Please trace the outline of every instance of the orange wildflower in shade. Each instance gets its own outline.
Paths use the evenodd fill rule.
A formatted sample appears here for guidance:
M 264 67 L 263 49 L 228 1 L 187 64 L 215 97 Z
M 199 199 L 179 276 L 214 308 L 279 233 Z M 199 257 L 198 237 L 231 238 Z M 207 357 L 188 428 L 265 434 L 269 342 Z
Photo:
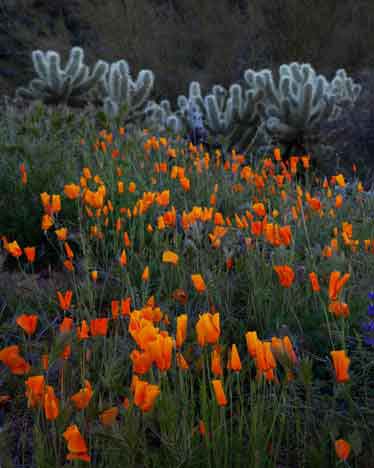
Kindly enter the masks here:
M 164 250 L 162 257 L 162 262 L 165 263 L 171 263 L 176 266 L 179 260 L 179 256 L 175 253 L 169 250 L 165 251 Z
M 22 254 L 22 250 L 18 244 L 17 241 L 14 241 L 10 243 L 7 243 L 5 247 L 8 252 L 9 253 L 14 257 L 20 257 Z
M 345 188 L 346 184 L 343 174 L 339 174 L 335 177 L 335 181 L 338 183 L 339 187 Z
M 195 288 L 197 292 L 202 293 L 206 291 L 206 285 L 204 280 L 201 274 L 193 274 L 192 276 L 191 274 L 191 279 Z
M 88 339 L 89 337 L 89 328 L 86 320 L 82 320 L 81 324 L 82 325 L 77 327 L 77 334 L 78 340 Z
M 186 370 L 190 367 L 189 366 L 183 355 L 181 353 L 177 353 L 176 355 L 176 359 L 177 365 L 180 369 L 185 370 Z
M 256 354 L 257 344 L 259 340 L 257 336 L 257 332 L 255 331 L 248 331 L 245 335 L 248 352 L 252 358 L 256 358 Z
M 130 193 L 131 193 L 135 192 L 136 188 L 136 184 L 134 182 L 130 182 L 129 185 L 128 189 Z
M 266 381 L 271 381 L 275 380 L 274 370 L 276 367 L 276 362 L 273 354 L 271 348 L 271 342 L 264 342 L 258 341 L 256 349 L 256 366 L 259 373 L 258 375 L 265 375 Z
M 119 413 L 119 408 L 117 407 L 113 407 L 106 410 L 99 415 L 100 422 L 105 426 L 110 426 L 114 424 Z
M 341 274 L 341 273 L 337 271 L 333 271 L 330 275 L 329 284 L 328 294 L 331 301 L 337 301 L 339 293 L 340 293 L 343 287 L 349 279 L 350 278 L 350 274 L 348 273 L 344 274 L 342 278 L 340 278 Z
M 221 363 L 220 348 L 219 346 L 215 346 L 211 353 L 211 370 L 215 377 L 223 376 L 223 371 Z
M 42 354 L 41 358 L 41 362 L 43 370 L 47 371 L 49 366 L 49 355 L 47 354 Z
M 265 216 L 266 212 L 266 211 L 265 207 L 263 203 L 254 203 L 252 206 L 252 208 L 256 215 L 261 217 Z
M 149 268 L 147 265 L 144 269 L 141 277 L 142 281 L 147 282 L 149 279 L 150 274 L 149 269 Z
M 201 347 L 205 346 L 206 343 L 213 344 L 217 343 L 220 335 L 220 317 L 218 312 L 213 314 L 208 312 L 201 315 L 196 325 L 196 330 L 198 342 Z
M 108 331 L 108 318 L 97 318 L 90 321 L 90 331 L 92 336 L 106 336 Z
M 42 218 L 41 230 L 46 231 L 48 230 L 53 226 L 54 222 L 51 216 L 47 214 L 44 214 Z
M 322 206 L 321 202 L 318 198 L 312 197 L 308 199 L 307 198 L 307 202 L 310 207 L 313 211 L 317 211 L 321 210 Z
M 92 386 L 88 380 L 84 380 L 84 387 L 74 394 L 70 399 L 74 404 L 76 408 L 81 410 L 82 409 L 86 408 L 88 406 L 93 394 Z
M 33 376 L 28 378 L 25 382 L 26 390 L 25 394 L 28 400 L 28 407 L 35 407 L 43 402 L 43 398 L 45 389 L 45 379 L 43 375 L 39 375 L 37 376 Z
M 73 257 L 74 259 L 74 254 L 68 243 L 68 242 L 65 241 L 64 243 L 64 247 L 67 257 L 71 260 Z
M 118 300 L 112 300 L 111 303 L 111 308 L 112 318 L 115 320 L 117 320 L 119 316 L 119 309 L 120 301 Z
M 73 319 L 69 317 L 64 317 L 63 321 L 62 322 L 59 327 L 60 333 L 67 333 L 71 332 L 73 325 Z
M 121 265 L 124 266 L 128 265 L 127 264 L 127 256 L 126 251 L 127 250 L 123 249 L 120 256 L 120 260 L 119 260 Z
M 206 434 L 206 428 L 205 424 L 203 420 L 200 420 L 199 423 L 199 432 L 202 437 L 204 437 Z
M 69 310 L 71 305 L 72 295 L 73 295 L 72 290 L 67 290 L 64 294 L 64 295 L 59 291 L 57 292 L 57 296 L 59 301 L 59 305 L 62 311 L 67 311 Z
M 123 235 L 123 238 L 124 244 L 126 248 L 130 248 L 131 246 L 131 242 L 129 238 L 128 233 L 125 231 Z
M 345 440 L 343 439 L 339 439 L 335 441 L 335 453 L 339 460 L 344 460 L 345 462 L 348 458 L 350 454 L 351 449 L 351 445 Z
M 309 272 L 309 277 L 313 292 L 320 292 L 321 289 L 319 283 L 317 275 L 315 272 L 311 272 L 310 274 Z
M 21 316 L 17 317 L 16 322 L 26 333 L 30 336 L 34 334 L 36 330 L 38 322 L 38 316 L 34 314 L 30 315 L 22 314 Z
M 60 355 L 61 358 L 65 360 L 69 359 L 69 358 L 71 354 L 71 346 L 70 344 L 65 346 L 61 354 Z
M 54 420 L 58 417 L 59 413 L 59 402 L 55 394 L 53 387 L 49 385 L 46 385 L 43 400 L 43 405 L 46 419 L 49 420 Z
M 80 193 L 80 186 L 75 184 L 66 184 L 64 187 L 64 192 L 67 197 L 72 200 L 73 200 L 79 197 Z
M 228 361 L 227 366 L 228 369 L 234 371 L 239 371 L 242 369 L 242 365 L 239 354 L 237 348 L 235 344 L 233 344 L 230 352 Z
M 295 274 L 293 269 L 290 266 L 286 265 L 279 265 L 273 267 L 278 276 L 279 281 L 282 286 L 286 288 L 290 288 L 293 283 L 295 278 Z
M 172 297 L 175 301 L 179 302 L 181 305 L 185 305 L 186 304 L 188 300 L 188 296 L 184 289 L 180 288 L 178 288 L 173 292 Z
M 20 163 L 20 167 L 21 181 L 24 186 L 25 185 L 27 184 L 27 173 L 24 162 L 21 165 Z
M 69 453 L 67 456 L 67 460 L 80 460 L 90 462 L 91 458 L 88 454 L 88 449 L 86 443 L 77 426 L 75 424 L 68 427 L 63 434 L 63 436 L 67 442 L 67 446 Z
M 227 405 L 228 402 L 223 388 L 222 381 L 220 380 L 212 380 L 212 383 L 217 403 L 219 406 L 223 406 Z
M 67 259 L 63 262 L 64 267 L 69 271 L 71 272 L 74 271 L 74 266 L 72 261 Z
M 322 252 L 322 255 L 327 258 L 331 257 L 333 253 L 333 251 L 331 247 L 332 246 L 325 246 Z
M 66 228 L 61 228 L 54 231 L 56 235 L 58 240 L 63 241 L 65 241 L 67 239 L 68 233 L 68 229 Z
M 94 270 L 90 272 L 90 276 L 92 281 L 95 282 L 97 281 L 98 277 L 98 271 L 96 270 Z
M 19 345 L 12 345 L 5 348 L 0 351 L 0 361 L 9 368 L 12 374 L 18 375 L 22 375 L 28 373 L 32 367 L 19 355 Z
M 130 316 L 131 297 L 130 296 L 126 298 L 121 300 L 121 313 L 122 317 L 129 316 Z
M 336 301 L 329 304 L 329 311 L 336 317 L 342 317 L 346 318 L 349 316 L 350 312 L 348 304 L 341 302 Z
M 337 351 L 331 351 L 330 354 L 332 358 L 335 372 L 336 381 L 339 383 L 343 383 L 349 381 L 350 377 L 348 372 L 350 361 L 346 354 L 345 350 L 341 350 Z
M 24 250 L 25 255 L 29 263 L 33 263 L 35 261 L 36 253 L 36 248 L 34 247 L 25 247 Z
M 137 379 L 133 382 L 134 394 L 134 401 L 135 405 L 139 407 L 143 412 L 147 412 L 152 409 L 156 400 L 160 393 L 160 389 L 158 385 L 152 385 L 145 381 L 139 380 L 141 379 Z
M 176 347 L 180 349 L 186 339 L 187 333 L 187 326 L 188 318 L 187 314 L 183 314 L 177 317 L 176 342 Z
M 342 195 L 343 194 L 338 194 L 335 199 L 335 208 L 338 209 L 342 207 L 344 199 Z

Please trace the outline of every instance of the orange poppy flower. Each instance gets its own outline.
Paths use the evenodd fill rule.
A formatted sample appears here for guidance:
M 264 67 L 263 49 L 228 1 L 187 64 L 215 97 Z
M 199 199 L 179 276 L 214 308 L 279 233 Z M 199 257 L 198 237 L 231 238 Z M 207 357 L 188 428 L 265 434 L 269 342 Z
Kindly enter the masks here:
M 295 278 L 295 274 L 293 270 L 290 266 L 286 265 L 278 265 L 280 266 L 275 266 L 273 267 L 277 274 L 280 283 L 283 287 L 288 288 L 293 284 Z
M 61 324 L 60 325 L 60 333 L 68 333 L 72 330 L 73 324 L 73 319 L 69 317 L 64 317 L 64 318 Z
M 147 265 L 144 269 L 141 277 L 142 281 L 147 282 L 149 279 L 150 274 L 149 269 L 149 268 Z
M 257 216 L 264 217 L 266 213 L 266 211 L 265 207 L 263 203 L 254 203 L 252 206 L 252 210 L 254 211 Z
M 88 454 L 88 449 L 86 443 L 77 426 L 75 424 L 68 427 L 63 434 L 63 436 L 67 442 L 67 446 L 69 453 L 67 456 L 67 460 L 74 460 L 76 459 L 88 462 L 92 459 Z
M 135 349 L 130 353 L 130 358 L 133 364 L 132 369 L 135 374 L 139 374 L 142 375 L 146 373 L 150 370 L 152 363 L 152 358 L 151 354 L 147 351 L 140 352 L 139 350 Z
M 171 368 L 171 364 L 173 344 L 172 337 L 163 335 L 160 333 L 155 340 L 148 342 L 147 350 L 155 363 L 157 367 L 160 371 L 165 371 Z
M 312 290 L 315 292 L 320 292 L 320 287 L 319 283 L 318 278 L 315 272 L 310 272 L 312 273 L 309 273 L 310 282 L 312 287 Z
M 74 259 L 74 254 L 68 243 L 68 242 L 65 241 L 64 243 L 64 247 L 67 257 L 71 260 L 73 257 Z
M 216 346 L 213 350 L 211 354 L 211 370 L 215 377 L 221 376 L 223 375 L 223 371 L 221 363 L 220 349 Z
M 49 230 L 53 225 L 54 223 L 53 219 L 50 215 L 46 214 L 44 214 L 42 218 L 41 230 L 45 231 Z
M 239 354 L 237 348 L 235 344 L 233 344 L 230 352 L 228 361 L 227 366 L 228 369 L 234 371 L 240 371 L 242 367 L 242 365 Z
M 72 200 L 73 200 L 79 197 L 80 193 L 80 186 L 75 184 L 66 184 L 64 187 L 64 192 L 67 197 Z
M 61 228 L 54 231 L 56 235 L 58 240 L 63 241 L 67 240 L 68 230 L 67 228 Z
M 107 335 L 108 327 L 108 318 L 97 318 L 90 321 L 90 331 L 92 336 L 105 336 Z
M 14 257 L 20 257 L 22 254 L 22 250 L 18 244 L 17 241 L 12 241 L 14 242 L 8 243 L 5 246 L 5 247 L 8 252 L 9 253 Z
M 330 275 L 329 286 L 329 290 L 328 292 L 330 300 L 335 301 L 337 301 L 338 297 L 339 294 L 345 284 L 349 279 L 350 278 L 350 274 L 348 273 L 344 274 L 342 278 L 340 278 L 341 274 L 341 273 L 337 271 L 333 271 Z
M 2 349 L 0 352 L 0 359 L 10 370 L 13 374 L 17 375 L 21 375 L 25 374 L 29 372 L 31 367 L 19 354 L 19 349 L 18 345 L 13 345 Z
M 126 251 L 127 250 L 123 249 L 120 256 L 120 263 L 122 266 L 126 266 L 127 262 L 127 256 Z
M 217 343 L 220 335 L 220 318 L 219 313 L 212 314 L 208 312 L 201 315 L 196 325 L 196 330 L 198 342 L 201 347 L 205 346 L 206 343 L 213 344 Z
M 336 380 L 339 383 L 343 383 L 349 381 L 350 377 L 348 372 L 350 361 L 346 354 L 345 350 L 341 350 L 337 351 L 331 351 L 330 354 L 332 358 L 335 372 Z
M 59 413 L 59 402 L 55 394 L 53 387 L 49 385 L 46 385 L 45 390 L 43 404 L 44 402 L 44 408 L 45 416 L 47 420 L 54 420 L 58 417 Z
M 113 407 L 106 410 L 102 413 L 99 416 L 100 422 L 105 426 L 110 426 L 114 424 L 119 413 L 119 411 L 118 407 Z
M 67 290 L 64 294 L 64 295 L 59 291 L 57 292 L 57 296 L 59 301 L 59 305 L 62 311 L 68 311 L 70 307 L 73 293 L 72 292 L 71 290 Z
M 255 358 L 256 356 L 257 342 L 259 341 L 257 336 L 257 332 L 255 331 L 252 332 L 248 331 L 245 335 L 248 352 L 252 358 Z
M 348 317 L 350 312 L 348 304 L 341 302 L 336 301 L 329 304 L 329 311 L 336 317 L 342 317 L 346 318 Z
M 163 253 L 162 260 L 163 263 L 173 263 L 171 264 L 177 265 L 177 264 L 179 260 L 179 256 L 175 253 L 171 251 L 168 250 Z
M 176 347 L 179 348 L 182 346 L 186 338 L 187 334 L 187 326 L 188 318 L 187 314 L 183 314 L 177 317 L 176 343 Z
M 206 291 L 206 286 L 205 282 L 203 278 L 200 274 L 193 274 L 192 276 L 191 274 L 191 279 L 195 288 L 197 292 L 201 293 L 205 291 Z
M 217 403 L 219 406 L 223 406 L 227 405 L 228 402 L 225 394 L 224 391 L 221 380 L 212 380 L 212 383 Z
M 76 393 L 70 398 L 73 402 L 76 408 L 79 409 L 83 409 L 87 407 L 88 406 L 93 394 L 92 386 L 88 380 L 84 381 L 85 386 Z
M 35 261 L 36 253 L 36 248 L 34 247 L 25 247 L 24 250 L 24 252 L 29 263 L 33 263 Z
M 86 320 L 82 320 L 81 324 L 82 325 L 77 327 L 77 334 L 78 340 L 82 340 L 90 338 L 89 337 L 89 328 Z
M 23 314 L 16 319 L 16 323 L 30 336 L 34 334 L 36 330 L 38 321 L 38 316 L 36 315 L 29 315 Z
M 186 370 L 190 367 L 189 366 L 183 355 L 181 353 L 177 353 L 176 356 L 176 358 L 177 364 L 180 369 Z
M 26 396 L 28 400 L 28 407 L 34 407 L 42 403 L 44 394 L 45 386 L 45 379 L 43 375 L 34 376 L 30 377 L 25 381 L 26 391 Z
M 121 313 L 122 317 L 129 316 L 130 316 L 131 297 L 127 297 L 127 298 L 121 300 Z
M 337 457 L 341 460 L 347 460 L 349 456 L 351 450 L 351 446 L 346 440 L 342 439 L 339 439 L 335 441 L 335 450 Z
M 152 409 L 156 400 L 160 393 L 160 389 L 158 385 L 152 385 L 145 381 L 138 379 L 134 380 L 134 401 L 135 405 L 139 407 L 143 412 L 147 412 Z

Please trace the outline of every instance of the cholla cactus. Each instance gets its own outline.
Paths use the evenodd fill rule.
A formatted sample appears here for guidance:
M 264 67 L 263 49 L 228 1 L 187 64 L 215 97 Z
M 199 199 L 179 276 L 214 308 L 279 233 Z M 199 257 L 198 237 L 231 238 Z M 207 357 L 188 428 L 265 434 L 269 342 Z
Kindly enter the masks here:
M 48 51 L 45 53 L 40 50 L 36 50 L 32 52 L 32 60 L 34 68 L 38 76 L 30 82 L 27 88 L 23 87 L 18 88 L 16 92 L 16 96 L 28 99 L 39 99 L 48 104 L 57 104 L 61 103 L 73 105 L 81 105 L 85 103 L 84 95 L 88 93 L 94 85 L 96 85 L 106 72 L 109 65 L 102 61 L 97 61 L 91 73 L 88 66 L 83 63 L 84 59 L 84 51 L 79 47 L 73 47 L 70 52 L 70 56 L 66 67 L 62 70 L 60 55 L 54 51 Z
M 99 91 L 104 103 L 104 112 L 111 118 L 121 114 L 126 123 L 133 121 L 137 118 L 144 116 L 144 108 L 142 109 L 150 95 L 154 84 L 154 73 L 150 70 L 141 70 L 135 82 L 131 78 L 129 70 L 129 66 L 126 60 L 121 60 L 110 64 L 109 71 L 100 81 L 99 86 Z
M 286 146 L 286 158 L 294 147 L 306 153 L 306 147 L 309 143 L 314 144 L 318 139 L 318 134 L 324 119 L 329 121 L 338 119 L 345 106 L 353 106 L 361 90 L 361 86 L 353 84 L 352 80 L 347 78 L 344 70 L 340 70 L 330 85 L 323 75 L 317 76 L 310 64 L 301 64 L 294 62 L 289 65 L 281 65 L 279 69 L 280 78 L 278 88 L 274 83 L 271 71 L 266 69 L 259 72 L 255 72 L 249 69 L 243 74 L 248 88 L 263 89 L 265 96 L 263 101 L 259 106 L 260 113 L 265 122 L 265 130 L 280 144 Z

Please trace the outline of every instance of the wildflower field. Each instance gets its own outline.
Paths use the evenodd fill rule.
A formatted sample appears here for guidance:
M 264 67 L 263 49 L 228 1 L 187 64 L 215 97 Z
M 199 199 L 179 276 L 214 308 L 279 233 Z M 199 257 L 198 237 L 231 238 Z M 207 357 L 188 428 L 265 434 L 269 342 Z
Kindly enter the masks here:
M 354 165 L 349 173 L 315 174 L 311 154 L 294 155 L 284 162 L 279 147 L 263 155 L 209 152 L 180 138 L 158 137 L 143 129 L 131 136 L 123 126 L 100 131 L 76 122 L 64 134 L 57 116 L 46 120 L 42 114 L 29 117 L 15 133 L 2 126 L 0 137 L 3 154 L 1 178 L 0 221 L 1 252 L 10 273 L 0 286 L 0 465 L 6 467 L 227 467 L 374 467 L 374 199 L 365 192 L 357 174 L 365 169 Z M 17 286 L 28 283 L 27 292 Z

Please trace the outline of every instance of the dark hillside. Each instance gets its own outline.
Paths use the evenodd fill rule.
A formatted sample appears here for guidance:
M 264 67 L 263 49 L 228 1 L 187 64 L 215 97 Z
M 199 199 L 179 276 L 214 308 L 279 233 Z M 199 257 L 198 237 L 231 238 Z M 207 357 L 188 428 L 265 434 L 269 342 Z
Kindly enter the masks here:
M 79 45 L 85 49 L 87 64 L 100 58 L 109 61 L 124 58 L 129 62 L 133 75 L 143 68 L 151 68 L 156 74 L 155 97 L 166 96 L 173 98 L 187 91 L 188 82 L 197 79 L 205 88 L 219 82 L 226 86 L 240 79 L 244 70 L 249 67 L 257 69 L 267 67 L 277 70 L 279 64 L 294 61 L 308 61 L 319 71 L 330 77 L 337 68 L 344 67 L 352 74 L 374 66 L 374 4 L 369 0 L 352 0 L 343 3 L 332 0 L 277 0 L 269 1 L 227 0 L 113 0 L 106 2 L 99 0 L 2 0 L 0 8 L 0 94 L 13 94 L 16 87 L 27 82 L 33 75 L 30 54 L 35 49 L 54 49 L 65 57 L 72 46 Z

